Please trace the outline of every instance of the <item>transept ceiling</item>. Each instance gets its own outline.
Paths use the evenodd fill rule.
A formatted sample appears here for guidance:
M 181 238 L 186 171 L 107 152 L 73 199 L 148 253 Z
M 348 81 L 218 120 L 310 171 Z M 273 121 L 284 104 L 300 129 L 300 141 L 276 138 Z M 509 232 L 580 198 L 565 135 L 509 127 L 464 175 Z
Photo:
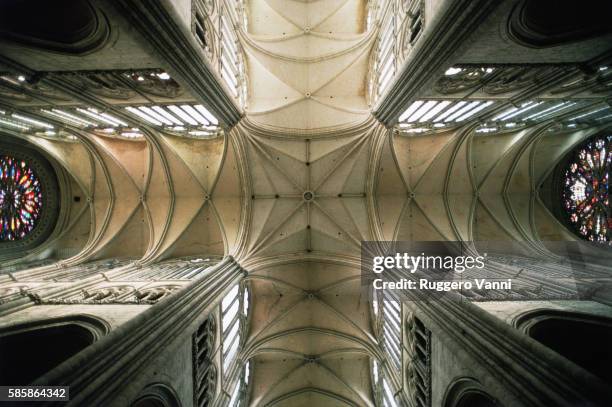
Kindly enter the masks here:
M 250 91 L 251 95 L 247 112 L 249 119 L 267 127 L 279 129 L 298 129 L 302 131 L 353 124 L 367 119 L 369 112 L 366 96 L 366 80 L 375 31 L 366 27 L 367 6 L 364 0 L 311 1 L 250 1 L 247 27 L 239 32 L 248 58 Z

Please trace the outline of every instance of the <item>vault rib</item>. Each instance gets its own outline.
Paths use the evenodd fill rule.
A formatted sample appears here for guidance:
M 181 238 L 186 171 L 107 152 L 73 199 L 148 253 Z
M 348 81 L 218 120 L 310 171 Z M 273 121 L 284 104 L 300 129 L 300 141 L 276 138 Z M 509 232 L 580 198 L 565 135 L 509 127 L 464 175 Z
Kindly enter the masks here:
M 319 302 L 327 307 L 334 313 L 343 320 L 348 323 L 374 343 L 376 343 L 375 337 L 370 333 L 366 331 L 356 323 L 350 318 L 345 315 L 330 304 L 325 301 L 322 298 L 316 297 Z
M 324 101 L 323 99 L 316 96 L 311 96 L 311 100 L 324 106 L 329 108 L 347 113 L 356 114 L 364 114 L 369 113 L 369 109 L 362 109 L 352 108 L 334 105 Z
M 286 21 L 293 25 L 301 31 L 304 31 L 304 27 L 301 26 L 300 23 L 295 21 L 291 18 L 283 13 L 282 13 L 274 7 L 272 6 L 268 0 L 264 0 L 264 2 L 270 10 L 271 10 L 277 15 L 284 19 Z
M 300 287 L 280 279 L 268 276 L 264 276 L 253 274 L 247 276 L 243 279 L 246 281 L 256 280 L 269 281 L 286 286 L 301 292 L 305 295 L 307 294 L 307 291 Z
M 407 180 L 405 175 L 399 163 L 395 146 L 394 139 L 395 137 L 399 137 L 399 135 L 394 134 L 392 130 L 389 130 L 387 140 L 388 138 L 389 147 L 391 155 L 397 171 L 401 180 L 406 191 L 410 196 L 414 192 L 410 185 L 409 181 Z M 382 150 L 380 154 L 383 154 Z
M 348 150 L 332 167 L 315 185 L 311 190 L 317 191 L 335 172 L 348 158 L 350 156 L 359 148 L 365 143 L 367 137 L 360 137 Z
M 305 393 L 316 393 L 343 403 L 351 407 L 358 407 L 358 405 L 347 399 L 335 393 L 325 390 L 319 388 L 311 387 L 306 387 L 282 395 L 268 403 L 267 406 L 271 407 L 277 404 L 286 400 Z
M 343 8 L 348 4 L 350 0 L 345 0 L 342 2 L 340 2 L 338 6 L 328 14 L 319 21 L 311 24 L 311 30 L 317 28 L 335 15 Z
M 298 203 L 291 212 L 287 214 L 270 232 L 253 247 L 251 249 L 248 254 L 253 254 L 257 251 L 261 249 L 262 250 L 269 245 L 265 245 L 272 237 L 289 219 L 293 217 L 297 211 L 304 205 L 304 201 Z
M 322 206 L 315 201 L 313 201 L 313 203 L 331 222 L 339 229 L 348 236 L 354 245 L 359 249 L 361 240 L 357 238 L 347 231 L 341 226 L 336 222 L 335 218 L 322 208 Z
M 264 158 L 268 160 L 277 171 L 288 181 L 295 187 L 297 191 L 302 191 L 303 187 L 296 181 L 291 177 L 287 173 L 287 171 L 278 165 L 276 162 L 259 142 L 253 137 L 251 137 L 251 142 L 257 149 Z
M 309 63 L 311 64 L 321 62 L 339 57 L 351 53 L 369 43 L 373 42 L 374 36 L 374 31 L 370 31 L 362 35 L 362 39 L 354 44 L 346 48 L 340 50 L 317 56 L 299 57 L 277 53 L 269 50 L 257 43 L 248 33 L 240 32 L 240 37 L 245 44 L 260 53 L 278 60 L 297 63 Z M 369 51 L 370 47 L 364 47 Z M 252 55 L 252 52 L 248 54 Z
M 260 400 L 265 400 L 268 396 L 270 394 L 282 383 L 288 379 L 309 364 L 307 362 L 303 361 L 300 365 L 296 366 L 287 373 L 281 377 L 269 387 L 263 395 L 261 395 Z M 271 403 L 266 403 L 266 406 L 271 406 Z
M 364 403 L 368 406 L 372 406 L 374 404 L 370 400 L 366 399 L 363 395 L 359 393 L 335 372 L 324 363 L 319 361 L 318 366 L 324 369 L 329 373 L 337 380 L 345 386 L 349 391 L 355 395 Z
M 248 343 L 256 344 L 264 334 L 279 323 L 290 313 L 301 304 L 308 298 L 306 294 L 303 294 L 302 298 L 298 299 L 299 300 L 293 302 L 287 309 L 275 317 L 271 322 L 267 324 L 256 334 L 251 338 L 249 338 Z

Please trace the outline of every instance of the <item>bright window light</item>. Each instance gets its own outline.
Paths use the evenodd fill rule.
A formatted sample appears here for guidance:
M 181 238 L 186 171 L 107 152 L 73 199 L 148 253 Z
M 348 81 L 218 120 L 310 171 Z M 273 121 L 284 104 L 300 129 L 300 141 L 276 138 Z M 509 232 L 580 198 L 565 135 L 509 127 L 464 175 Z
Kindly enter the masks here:
M 542 120 L 543 119 L 547 119 L 554 116 L 567 109 L 571 108 L 577 104 L 576 102 L 570 102 L 556 109 L 542 115 L 535 117 L 534 119 Z
M 397 407 L 397 405 L 395 401 L 393 396 L 393 392 L 390 387 L 386 379 L 387 378 L 383 378 L 383 386 L 385 402 L 384 405 L 386 406 Z
M 434 122 L 438 122 L 441 121 L 451 114 L 452 114 L 457 110 L 466 104 L 466 102 L 464 101 L 461 101 L 457 102 L 452 106 L 446 110 L 441 114 L 437 117 L 435 118 Z
M 243 381 L 245 385 L 248 384 L 250 377 L 250 361 L 249 361 L 245 364 L 244 371 Z
M 55 116 L 65 121 L 72 122 L 78 126 L 85 126 L 98 127 L 98 124 L 66 112 L 61 110 L 56 109 L 52 109 L 52 111 L 42 111 L 50 115 Z
M 566 104 L 568 102 L 561 102 L 561 103 L 553 105 L 553 106 L 546 109 L 533 114 L 524 118 L 523 120 L 526 120 L 535 119 L 544 114 L 550 111 L 562 106 Z
M 233 362 L 236 355 L 238 348 L 239 342 L 240 341 L 236 340 L 231 344 L 231 346 L 227 352 L 224 356 L 224 370 L 227 371 L 232 362 Z
M 239 292 L 239 288 L 236 284 L 226 295 L 223 299 L 222 302 L 222 310 L 224 311 L 233 303 L 234 299 L 238 296 Z
M 143 134 L 139 132 L 127 131 L 129 132 L 123 132 L 122 131 L 121 136 L 128 138 L 142 138 L 143 136 Z
M 112 121 L 118 124 L 119 126 L 128 127 L 128 124 L 113 116 L 107 113 L 100 113 L 100 115 L 108 120 Z
M 207 120 L 195 110 L 192 106 L 188 105 L 182 105 L 181 108 L 188 114 L 193 118 L 203 125 L 208 125 L 211 123 Z
M 157 112 L 150 108 L 145 106 L 140 106 L 142 107 L 137 108 L 162 123 L 169 126 L 175 124 L 170 120 L 168 119 L 164 116 L 157 113 Z
M 238 333 L 239 325 L 240 325 L 236 319 L 236 322 L 233 323 L 231 329 L 227 334 L 226 338 L 225 339 L 226 342 L 229 343 L 234 340 Z
M 600 108 L 596 110 L 582 114 L 578 116 L 573 117 L 569 119 L 570 121 L 580 119 L 586 117 L 587 117 L 596 113 L 609 109 L 609 108 L 607 105 L 606 107 Z
M 469 103 L 460 109 L 458 110 L 445 120 L 445 122 L 450 122 L 463 115 L 467 112 L 479 105 L 482 102 L 478 101 L 474 101 Z
M 228 407 L 235 407 L 238 405 L 238 401 L 240 386 L 237 384 L 231 396 Z
M 507 115 L 512 113 L 518 110 L 518 108 L 517 107 L 513 107 L 509 109 L 508 109 L 494 117 L 494 118 L 491 120 L 496 121 L 502 118 Z
M 608 119 L 608 118 L 612 117 L 612 114 L 608 114 L 608 115 L 603 116 L 596 119 L 597 120 L 599 121 Z
M 193 136 L 200 137 L 206 137 L 210 136 L 215 133 L 209 131 L 195 130 L 191 130 L 193 131 L 189 131 L 188 134 Z
M 101 122 L 109 125 L 113 127 L 119 126 L 118 125 L 118 124 L 110 120 L 106 119 L 102 117 L 96 113 L 80 108 L 75 109 L 80 113 L 90 117 Z
M 222 329 L 225 331 L 229 326 L 236 316 L 238 312 L 238 301 L 235 301 L 230 309 L 225 313 L 224 314 L 222 320 Z
M 437 101 L 427 101 L 414 113 L 409 117 L 406 121 L 410 123 L 415 121 L 417 120 L 425 114 L 432 108 L 437 104 Z
M 249 295 L 250 290 L 247 288 L 245 288 L 243 296 L 243 315 L 247 316 L 248 314 L 249 309 L 250 305 L 250 293 Z
M 409 129 L 405 129 L 404 132 L 409 133 L 414 133 L 418 134 L 427 132 L 430 129 L 426 128 L 407 128 Z
M 87 110 L 80 108 L 75 109 L 80 113 L 90 117 L 103 123 L 105 123 L 113 127 L 121 126 L 128 127 L 127 123 L 124 122 L 112 116 L 105 113 L 101 113 L 96 110 L 97 109 L 89 108 Z
M 218 125 L 218 121 L 215 116 L 210 113 L 203 105 L 194 105 L 195 109 L 199 112 L 211 123 L 215 125 Z
M 400 123 L 401 122 L 405 121 L 405 119 L 411 116 L 424 102 L 422 101 L 414 101 L 408 108 L 399 118 Z
M 373 360 L 373 373 L 374 383 L 378 383 L 378 362 L 375 360 Z
M 492 104 L 493 104 L 493 101 L 487 101 L 464 115 L 460 117 L 456 120 L 456 122 L 460 122 L 465 120 L 473 116 L 477 113 L 481 111 Z
M 26 130 L 26 131 L 30 129 L 29 127 L 21 124 L 6 120 L 2 119 L 0 119 L 0 124 L 2 124 L 9 127 L 15 128 L 21 130 Z
M 159 106 L 153 106 L 152 109 L 153 110 L 160 115 L 164 117 L 168 120 L 177 125 L 182 126 L 184 123 L 177 119 L 176 117 L 171 114 L 166 110 Z
M 127 110 L 131 113 L 141 118 L 150 123 L 161 127 L 162 123 L 156 119 L 153 118 L 136 108 L 132 107 L 126 107 L 126 111 Z
M 521 106 L 523 107 L 520 110 L 516 111 L 509 115 L 505 116 L 500 119 L 503 121 L 505 121 L 516 116 L 532 109 L 542 104 L 544 102 L 530 103 L 526 105 Z M 526 106 L 527 107 L 524 107 L 522 106 Z
M 462 68 L 454 67 L 449 67 L 445 72 L 445 76 L 451 76 L 455 75 L 459 73 L 464 70 Z
M 496 127 L 483 127 L 476 130 L 476 133 L 489 133 L 494 132 L 498 130 Z
M 194 126 L 198 125 L 197 121 L 195 120 L 184 111 L 177 106 L 173 105 L 167 107 L 173 113 L 179 117 L 184 121 L 189 124 Z
M 427 114 L 422 117 L 419 121 L 420 122 L 426 122 L 430 120 L 451 103 L 450 101 L 442 101 L 439 103 L 433 108 L 427 112 Z
M 18 119 L 38 127 L 41 127 L 49 129 L 53 129 L 55 127 L 45 122 L 44 122 L 27 117 L 17 114 L 10 115 L 14 118 Z
M 378 315 L 379 309 L 378 298 L 376 292 L 376 291 L 373 287 L 372 292 L 372 304 L 374 315 Z

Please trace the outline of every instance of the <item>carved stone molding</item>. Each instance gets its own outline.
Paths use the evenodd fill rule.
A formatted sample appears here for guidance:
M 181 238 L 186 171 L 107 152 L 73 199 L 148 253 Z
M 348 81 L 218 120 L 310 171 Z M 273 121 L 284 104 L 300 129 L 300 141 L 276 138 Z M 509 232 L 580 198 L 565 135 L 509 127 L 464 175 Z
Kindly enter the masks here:
M 481 383 L 476 379 L 469 377 L 463 377 L 453 380 L 447 389 L 443 399 L 442 407 L 453 407 L 469 405 L 468 399 L 474 402 L 483 401 L 487 401 L 489 404 L 476 404 L 479 405 L 498 405 L 497 401 L 490 395 L 486 391 Z
M 448 345 L 481 366 L 489 380 L 500 384 L 505 389 L 507 400 L 521 400 L 521 405 L 530 406 L 555 405 L 595 405 L 599 402 L 610 399 L 611 392 L 609 388 L 567 365 L 552 356 L 549 349 L 532 341 L 523 334 L 485 311 L 461 299 L 457 294 L 449 293 L 433 301 L 428 295 L 417 290 L 405 290 L 405 299 L 408 303 L 419 302 L 419 317 L 433 333 L 445 332 Z M 392 273 L 395 279 L 403 278 L 399 273 Z
M 439 26 L 445 28 L 431 31 L 429 35 L 421 37 L 419 48 L 412 51 L 410 58 L 399 71 L 383 98 L 378 101 L 373 113 L 375 117 L 387 126 L 393 125 L 415 94 L 430 76 L 432 71 L 438 70 L 445 65 L 450 57 L 497 4 L 489 1 L 471 1 L 463 0 L 452 2 L 440 18 L 438 22 Z
M 168 64 L 176 74 L 180 76 L 193 93 L 196 99 L 200 101 L 227 127 L 232 127 L 240 120 L 242 113 L 234 100 L 226 94 L 224 89 L 219 82 L 218 76 L 206 60 L 196 40 L 192 37 L 191 32 L 184 29 L 177 23 L 178 17 L 174 16 L 172 11 L 161 3 L 149 0 L 119 0 L 112 3 L 143 36 Z
M 16 298 L 27 297 L 30 289 L 30 285 L 22 284 L 20 285 L 15 285 L 7 287 L 0 287 L 0 305 L 7 303 L 15 299 Z
M 486 68 L 476 67 L 470 67 L 468 68 L 461 68 L 461 71 L 453 75 L 445 75 L 438 79 L 435 85 L 435 89 L 438 93 L 445 94 L 453 94 L 476 88 L 482 84 L 484 78 L 487 74 Z
M 413 47 L 421 36 L 425 28 L 426 19 L 425 16 L 425 2 L 422 0 L 403 0 L 401 5 L 406 16 L 402 23 L 402 28 L 399 40 L 399 48 L 400 52 L 399 59 L 400 63 L 404 61 L 408 56 Z
M 107 335 L 111 331 L 111 327 L 109 323 L 101 318 L 85 314 L 75 314 L 77 315 L 64 316 L 60 317 L 35 320 L 6 327 L 0 329 L 0 336 L 5 336 L 36 329 L 69 325 L 75 325 L 88 330 L 91 334 L 93 341 L 97 341 Z
M 216 330 L 216 320 L 212 313 L 198 328 L 194 334 L 192 339 L 193 365 L 194 397 L 194 405 L 198 407 L 206 407 L 212 405 L 216 394 L 217 384 L 217 370 L 214 361 L 213 352 L 215 348 Z
M 588 90 L 593 93 L 598 95 L 605 94 L 612 94 L 612 68 L 604 67 L 598 68 L 600 69 L 588 71 L 581 71 L 576 74 L 576 76 L 560 84 L 551 90 L 550 93 L 556 95 L 579 90 Z
M 541 80 L 554 73 L 558 68 L 551 67 L 545 68 L 521 67 L 507 67 L 509 68 L 503 68 L 502 72 L 495 75 L 493 79 L 485 84 L 483 88 L 483 91 L 488 94 L 494 95 L 507 93 L 522 89 L 537 83 Z
M 127 388 L 121 384 L 147 373 L 147 369 L 153 361 L 160 357 L 168 357 L 164 353 L 174 344 L 183 340 L 193 331 L 193 327 L 202 324 L 208 317 L 210 309 L 222 293 L 234 284 L 244 275 L 244 271 L 230 256 L 216 266 L 207 276 L 191 284 L 186 290 L 182 290 L 164 301 L 145 310 L 137 317 L 127 322 L 117 331 L 80 353 L 76 357 L 47 373 L 36 381 L 41 384 L 70 383 L 71 391 L 71 402 L 77 405 L 115 405 L 118 400 L 133 399 L 137 397 L 138 389 Z
M 431 406 L 431 393 L 432 389 L 431 382 L 432 378 L 431 345 L 431 332 L 427 329 L 422 321 L 415 316 L 411 311 L 406 318 L 405 327 L 406 346 L 407 356 L 406 376 L 408 388 L 407 392 L 412 401 L 414 406 L 421 407 L 426 407 Z
M 146 287 L 141 289 L 137 289 L 131 285 L 118 285 L 114 286 L 107 286 L 84 290 L 78 294 L 65 297 L 59 296 L 51 298 L 43 298 L 37 297 L 37 302 L 43 304 L 137 304 L 152 305 L 168 297 L 183 287 L 182 285 L 160 285 L 153 287 Z
M 135 291 L 134 295 L 135 295 L 138 301 L 150 303 L 155 303 L 162 300 L 166 298 L 177 291 L 183 287 L 180 285 L 167 285 L 163 286 L 159 286 L 147 288 Z
M 178 83 L 161 70 L 148 70 L 122 71 L 87 71 L 56 74 L 69 79 L 82 88 L 100 97 L 121 100 L 128 100 L 141 94 L 172 99 L 182 95 L 183 91 Z
M 192 33 L 200 43 L 210 63 L 214 66 L 219 54 L 219 46 L 218 35 L 215 27 L 219 24 L 214 24 L 218 19 L 218 11 L 219 7 L 215 0 L 196 0 L 192 2 L 191 28 Z
M 160 383 L 154 383 L 147 386 L 130 405 L 133 407 L 158 406 L 160 405 L 166 407 L 181 407 L 181 404 L 177 395 L 174 389 L 168 385 Z
M 110 287 L 106 287 L 83 291 L 82 296 L 82 300 L 86 301 L 89 300 L 93 301 L 110 300 L 117 300 L 122 297 L 124 297 L 128 294 L 134 292 L 134 288 L 130 286 L 114 286 Z
M 0 73 L 0 99 L 5 99 L 9 101 L 22 104 L 29 103 L 40 103 L 45 100 L 64 102 L 71 100 L 61 92 L 45 84 L 40 81 L 40 76 L 27 77 L 23 75 L 19 75 L 8 73 Z
M 438 79 L 434 86 L 436 92 L 446 95 L 456 94 L 462 92 L 479 90 L 488 95 L 500 95 L 518 91 L 541 83 L 545 83 L 559 74 L 577 68 L 571 67 L 549 66 L 541 67 L 525 65 L 491 66 L 460 66 L 449 68 L 449 71 Z

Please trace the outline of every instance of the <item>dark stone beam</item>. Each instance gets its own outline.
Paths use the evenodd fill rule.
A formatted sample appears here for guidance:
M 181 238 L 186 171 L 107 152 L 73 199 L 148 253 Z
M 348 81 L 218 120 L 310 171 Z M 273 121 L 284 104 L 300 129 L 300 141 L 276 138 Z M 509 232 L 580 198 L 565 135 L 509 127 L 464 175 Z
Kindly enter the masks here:
M 206 320 L 213 306 L 217 304 L 225 293 L 247 273 L 232 258 L 228 257 L 213 267 L 201 276 L 176 293 L 154 305 L 81 352 L 68 359 L 35 381 L 37 385 L 53 385 L 70 386 L 70 399 L 69 406 L 109 406 L 126 405 L 125 400 L 134 398 L 142 389 L 132 384 L 149 371 L 155 361 L 168 356 L 173 346 L 189 341 L 194 331 Z M 65 402 L 49 402 L 40 405 L 65 405 Z
M 179 78 L 181 84 L 185 86 L 191 91 L 194 98 L 200 102 L 215 115 L 224 128 L 231 128 L 241 119 L 242 113 L 234 100 L 227 93 L 219 81 L 219 77 L 211 67 L 196 41 L 179 23 L 179 17 L 174 15 L 169 5 L 164 7 L 161 1 L 149 0 L 112 0 L 111 4 L 117 8 L 131 25 L 142 35 L 144 39 L 153 49 L 161 60 L 166 62 L 171 73 Z
M 448 2 L 448 7 L 438 19 L 428 23 L 435 24 L 434 29 L 425 37 L 417 45 L 397 74 L 389 88 L 377 103 L 373 112 L 374 116 L 387 127 L 394 125 L 401 114 L 423 86 L 431 79 L 431 75 L 446 67 L 454 54 L 466 41 L 468 37 L 500 2 L 490 0 L 456 0 Z

